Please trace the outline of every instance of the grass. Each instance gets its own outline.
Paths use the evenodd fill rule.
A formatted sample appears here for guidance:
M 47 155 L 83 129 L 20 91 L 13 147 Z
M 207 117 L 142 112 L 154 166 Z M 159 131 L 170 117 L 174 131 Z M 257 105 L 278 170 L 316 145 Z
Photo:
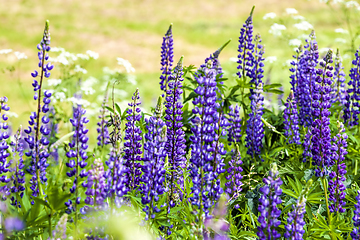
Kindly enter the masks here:
M 237 55 L 237 41 L 240 28 L 247 17 L 252 5 L 256 5 L 254 16 L 254 33 L 261 33 L 266 48 L 265 56 L 277 56 L 278 62 L 267 65 L 265 73 L 271 72 L 271 82 L 282 82 L 287 92 L 289 71 L 283 63 L 293 55 L 292 48 L 288 44 L 288 40 L 300 34 L 291 27 L 296 22 L 285 14 L 285 8 L 293 7 L 315 27 L 320 48 L 325 47 L 337 48 L 333 41 L 338 36 L 333 30 L 339 27 L 346 28 L 343 17 L 337 6 L 332 9 L 324 4 L 314 0 L 310 1 L 300 0 L 292 1 L 270 0 L 218 1 L 214 0 L 208 1 L 177 0 L 173 1 L 159 0 L 129 0 L 123 1 L 113 0 L 91 1 L 76 0 L 50 1 L 16 0 L 4 2 L 0 12 L 0 49 L 9 48 L 28 54 L 28 59 L 21 61 L 21 68 L 17 67 L 17 60 L 0 55 L 0 69 L 15 65 L 16 69 L 14 74 L 0 73 L 2 83 L 1 94 L 9 97 L 12 110 L 19 113 L 29 112 L 35 104 L 29 102 L 32 96 L 30 72 L 36 67 L 36 45 L 41 38 L 45 19 L 49 19 L 52 42 L 52 46 L 61 46 L 70 52 L 83 53 L 89 49 L 99 53 L 101 58 L 86 65 L 89 75 L 101 78 L 103 66 L 116 67 L 116 57 L 121 57 L 130 61 L 136 70 L 138 84 L 145 109 L 154 106 L 155 100 L 160 93 L 158 86 L 160 71 L 160 48 L 162 37 L 171 22 L 173 24 L 175 60 L 184 55 L 184 65 L 192 64 L 199 66 L 206 57 L 230 38 L 234 40 L 224 50 L 220 56 L 224 69 L 230 77 L 236 70 L 236 64 L 228 59 Z M 288 25 L 288 30 L 280 37 L 275 37 L 267 32 L 274 22 Z M 274 12 L 282 18 L 263 20 L 262 18 L 267 12 Z M 13 122 L 25 124 L 28 114 L 24 114 Z M 25 93 L 19 92 L 15 76 L 19 78 Z M 339 45 L 343 53 L 348 49 L 347 45 Z M 137 86 L 126 86 L 130 93 Z M 308 35 L 309 31 L 302 32 Z M 348 60 L 346 67 L 350 66 Z M 57 78 L 56 73 L 52 77 Z

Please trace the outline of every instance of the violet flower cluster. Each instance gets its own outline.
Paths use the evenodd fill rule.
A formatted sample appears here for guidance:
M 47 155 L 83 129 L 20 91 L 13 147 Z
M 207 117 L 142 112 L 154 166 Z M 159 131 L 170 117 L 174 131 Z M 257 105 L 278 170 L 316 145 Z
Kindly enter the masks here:
M 253 52 L 253 56 L 251 62 L 251 72 L 247 73 L 249 74 L 250 82 L 254 88 L 255 87 L 262 83 L 263 74 L 264 70 L 263 69 L 264 65 L 263 61 L 266 59 L 263 57 L 264 51 L 264 46 L 260 43 L 262 42 L 261 37 L 258 33 L 254 38 L 255 43 Z M 250 90 L 251 94 L 253 94 L 255 90 L 251 89 Z
M 343 70 L 344 68 L 342 64 L 340 53 L 338 48 L 337 51 L 336 56 L 334 60 L 335 65 L 333 79 L 333 86 L 331 94 L 331 101 L 332 103 L 339 102 L 339 104 L 343 106 L 346 104 L 346 99 L 345 80 L 345 74 Z
M 185 151 L 186 145 L 185 134 L 183 129 L 182 116 L 183 111 L 182 97 L 183 89 L 182 91 L 183 73 L 183 57 L 181 57 L 173 72 L 169 77 L 168 85 L 168 89 L 166 93 L 165 104 L 165 117 L 164 117 L 167 129 L 167 139 L 165 145 L 165 153 L 168 158 L 170 173 L 170 178 L 168 182 L 169 194 L 169 207 L 171 208 L 175 206 L 173 199 L 175 193 L 179 193 L 182 191 L 177 191 L 177 185 L 183 186 L 183 181 L 182 177 L 183 171 L 182 169 L 185 168 Z
M 100 114 L 98 117 L 100 121 L 97 124 L 97 131 L 98 135 L 97 140 L 97 145 L 100 147 L 102 147 L 110 143 L 109 138 L 108 122 L 106 119 L 106 113 L 108 112 L 106 108 L 107 98 L 107 91 L 106 93 L 100 110 Z
M 153 116 L 149 118 L 145 119 L 146 123 L 147 132 L 144 137 L 146 141 L 144 145 L 144 156 L 143 160 L 144 162 L 142 167 L 143 173 L 141 177 L 142 187 L 141 185 L 142 198 L 142 202 L 145 206 L 143 210 L 146 214 L 146 220 L 155 218 L 155 213 L 161 212 L 157 205 L 159 198 L 165 191 L 165 187 L 164 183 L 166 170 L 164 169 L 166 153 L 165 149 L 166 139 L 166 129 L 165 122 L 161 119 L 162 109 L 162 103 L 161 98 L 159 100 Z
M 303 47 L 301 45 L 294 51 L 296 51 L 296 55 L 293 55 L 294 60 L 290 62 L 291 67 L 290 67 L 289 71 L 291 72 L 290 79 L 291 89 L 294 93 L 294 98 L 297 100 L 299 100 L 298 87 L 301 77 L 301 71 L 300 71 L 302 66 L 300 63 L 300 61 L 302 58 Z
M 7 176 L 9 171 L 10 171 L 11 161 L 7 158 L 11 155 L 8 151 L 9 146 L 7 142 L 6 142 L 9 137 L 8 131 L 9 127 L 7 124 L 8 117 L 5 112 L 10 110 L 10 107 L 5 103 L 8 101 L 7 97 L 3 97 L 1 98 L 0 99 L 0 131 L 0 182 L 2 183 L 0 186 L 0 195 L 1 199 L 5 200 L 10 193 L 7 184 L 11 179 Z
M 329 175 L 330 179 L 329 184 L 329 199 L 330 203 L 329 208 L 330 212 L 338 212 L 342 213 L 346 211 L 344 207 L 346 203 L 345 200 L 346 193 L 345 190 L 346 188 L 344 184 L 346 180 L 345 176 L 346 172 L 346 165 L 343 161 L 345 160 L 345 156 L 347 153 L 347 144 L 346 140 L 348 137 L 345 131 L 344 125 L 338 121 L 338 127 L 339 131 L 337 135 L 333 139 L 334 143 L 332 147 L 332 158 L 335 163 L 334 164 L 333 170 Z
M 332 166 L 333 162 L 331 158 L 331 140 L 330 121 L 329 117 L 330 113 L 329 109 L 331 105 L 330 100 L 330 96 L 332 80 L 331 79 L 333 75 L 332 72 L 333 68 L 330 64 L 332 63 L 332 52 L 330 49 L 324 58 L 320 63 L 321 68 L 316 71 L 317 75 L 316 80 L 316 86 L 313 93 L 313 104 L 312 115 L 314 120 L 311 126 L 311 149 L 313 164 L 315 166 L 317 166 L 315 170 L 315 175 L 318 177 L 323 177 L 330 172 L 326 169 Z
M 24 148 L 23 147 L 23 143 L 21 137 L 21 128 L 19 128 L 19 129 L 15 135 L 14 134 L 15 141 L 11 142 L 13 157 L 14 164 L 15 166 L 11 169 L 12 173 L 11 178 L 12 184 L 10 188 L 11 194 L 12 192 L 11 201 L 11 205 L 21 208 L 20 199 L 23 198 L 24 193 L 25 189 L 25 174 L 23 169 L 24 167 L 23 152 Z
M 353 240 L 360 240 L 360 191 L 357 191 L 358 195 L 356 197 L 356 204 L 353 206 L 355 207 L 354 212 L 354 217 L 352 218 L 354 223 L 353 222 L 354 226 L 352 233 L 351 231 L 351 236 Z
M 239 64 L 237 68 L 239 70 L 237 74 L 239 78 L 246 77 L 250 77 L 251 75 L 252 70 L 251 70 L 253 55 L 254 48 L 253 39 L 253 25 L 252 16 L 254 8 L 251 11 L 250 16 L 248 17 L 240 31 L 240 36 L 238 42 L 239 42 L 238 49 L 239 54 L 237 63 Z
M 284 117 L 284 127 L 285 131 L 284 135 L 287 137 L 288 141 L 290 144 L 294 143 L 296 144 L 301 144 L 300 140 L 300 136 L 298 119 L 298 115 L 296 102 L 293 91 L 291 91 L 287 100 L 285 104 Z
M 163 38 L 163 40 L 161 48 L 161 67 L 162 74 L 160 77 L 160 88 L 166 93 L 168 89 L 168 83 L 170 74 L 171 75 L 173 60 L 174 55 L 173 52 L 173 39 L 172 30 L 172 26 L 171 24 L 167 32 Z
M 35 91 L 34 100 L 37 100 L 37 112 L 32 112 L 30 117 L 28 129 L 23 130 L 28 136 L 24 138 L 29 147 L 29 151 L 24 154 L 28 157 L 31 157 L 31 162 L 28 171 L 32 176 L 30 180 L 30 189 L 33 191 L 32 196 L 36 197 L 40 194 L 40 184 L 44 184 L 47 182 L 46 173 L 46 168 L 48 167 L 47 158 L 49 157 L 48 148 L 49 143 L 48 136 L 50 132 L 48 128 L 49 119 L 45 114 L 41 118 L 41 113 L 46 114 L 49 110 L 50 98 L 52 94 L 48 91 L 44 91 L 44 95 L 42 99 L 42 86 L 44 78 L 50 78 L 50 72 L 54 66 L 50 63 L 45 63 L 49 58 L 48 52 L 50 51 L 50 41 L 49 24 L 47 20 L 42 40 L 37 46 L 39 51 L 38 54 L 40 73 L 36 70 L 31 74 L 33 78 L 40 77 L 39 83 L 35 78 L 32 85 Z
M 287 224 L 288 223 L 285 227 L 286 231 L 284 235 L 285 239 L 297 240 L 301 240 L 303 239 L 303 235 L 305 232 L 304 227 L 306 223 L 305 222 L 303 218 L 306 211 L 305 208 L 306 204 L 306 200 L 302 195 L 297 201 L 296 207 L 294 204 L 293 207 L 293 211 L 289 212 L 287 220 Z
M 84 115 L 86 111 L 79 105 L 73 110 L 73 117 L 70 121 L 73 127 L 74 134 L 70 143 L 69 144 L 69 151 L 65 154 L 69 160 L 66 164 L 66 166 L 71 169 L 66 173 L 69 178 L 74 177 L 73 185 L 70 189 L 71 194 L 74 194 L 76 205 L 80 204 L 81 199 L 78 193 L 78 187 L 80 179 L 88 176 L 88 172 L 84 169 L 87 165 L 87 161 L 88 157 L 86 151 L 88 147 L 88 138 L 87 134 L 89 130 L 85 126 L 89 121 Z M 64 204 L 68 207 L 68 213 L 71 213 L 71 211 L 76 211 L 77 208 L 72 205 L 72 199 L 68 199 L 70 200 Z
M 249 118 L 247 122 L 246 134 L 247 134 L 245 139 L 246 143 L 246 147 L 248 148 L 247 152 L 254 160 L 258 155 L 262 159 L 260 155 L 262 147 L 262 141 L 264 137 L 264 132 L 263 123 L 261 119 L 263 114 L 263 102 L 264 98 L 262 94 L 263 90 L 262 83 L 259 83 L 253 93 L 250 97 L 251 101 L 250 105 L 251 111 L 249 114 Z
M 240 107 L 239 105 L 235 105 L 235 106 L 232 105 L 228 108 L 230 108 L 230 110 L 228 114 L 228 120 L 229 124 L 228 133 L 228 141 L 230 146 L 231 144 L 232 143 L 239 144 L 241 141 L 241 136 L 242 138 L 241 131 L 241 124 L 240 111 Z
M 126 178 L 128 181 L 126 184 L 126 188 L 130 190 L 134 190 L 138 187 L 140 183 L 141 167 L 141 162 L 142 146 L 141 142 L 142 140 L 141 131 L 137 124 L 141 119 L 141 111 L 139 107 L 140 103 L 139 92 L 137 88 L 132 97 L 132 102 L 128 104 L 130 108 L 126 111 L 128 116 L 126 118 L 127 121 L 125 125 L 126 127 L 124 140 L 126 141 L 124 144 L 124 153 L 125 151 L 124 159 L 124 163 L 126 170 Z
M 359 75 L 360 69 L 360 61 L 359 50 L 357 50 L 355 54 L 355 58 L 352 62 L 353 66 L 350 70 L 350 74 L 349 75 L 351 79 L 348 83 L 348 87 L 347 91 L 345 107 L 344 114 L 344 121 L 350 125 L 348 126 L 353 126 L 358 125 L 359 118 L 358 116 L 360 113 L 360 73 Z
M 231 199 L 235 199 L 240 195 L 242 188 L 243 183 L 241 181 L 243 177 L 240 173 L 244 170 L 241 167 L 242 163 L 241 159 L 241 155 L 237 145 L 236 144 L 236 149 L 231 151 L 232 154 L 231 159 L 229 162 L 229 167 L 227 168 L 227 172 L 225 186 L 226 187 L 225 191 L 229 196 Z
M 262 194 L 259 200 L 259 205 L 258 210 L 260 213 L 258 220 L 260 224 L 257 234 L 260 240 L 273 239 L 280 239 L 281 235 L 276 229 L 282 222 L 278 219 L 281 213 L 281 211 L 276 207 L 283 202 L 280 197 L 282 193 L 282 189 L 280 187 L 283 183 L 281 179 L 278 175 L 278 172 L 276 164 L 272 164 L 269 174 L 269 176 L 264 178 L 263 181 L 265 185 L 259 189 Z

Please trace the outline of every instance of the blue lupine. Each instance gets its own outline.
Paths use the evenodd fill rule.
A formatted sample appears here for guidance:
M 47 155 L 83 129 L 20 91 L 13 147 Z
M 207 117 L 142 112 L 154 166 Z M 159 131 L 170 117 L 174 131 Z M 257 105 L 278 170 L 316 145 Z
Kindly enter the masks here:
M 301 75 L 301 67 L 300 62 L 302 54 L 303 49 L 301 45 L 296 49 L 296 55 L 293 55 L 294 60 L 290 62 L 291 66 L 291 68 L 289 69 L 291 73 L 290 78 L 291 89 L 294 93 L 294 97 L 297 102 L 299 101 L 298 94 L 299 83 Z
M 269 176 L 264 178 L 263 181 L 265 185 L 260 188 L 261 196 L 259 200 L 259 205 L 258 210 L 260 214 L 258 219 L 260 226 L 258 226 L 258 230 L 257 234 L 260 240 L 273 239 L 279 239 L 281 236 L 281 234 L 277 232 L 276 228 L 282 223 L 278 218 L 282 212 L 276 207 L 283 202 L 280 197 L 282 193 L 282 189 L 280 187 L 282 184 L 282 179 L 278 176 L 278 172 L 276 164 L 273 164 L 271 167 Z
M 292 205 L 293 211 L 292 211 L 288 213 L 287 224 L 285 227 L 286 233 L 285 231 L 284 237 L 285 239 L 298 240 L 302 240 L 303 238 L 303 234 L 305 233 L 304 226 L 305 226 L 304 215 L 306 211 L 305 206 L 306 208 L 306 196 L 313 182 L 314 181 L 310 180 L 307 183 L 306 187 L 301 193 L 298 200 L 297 201 L 296 205 Z
M 84 168 L 87 166 L 87 161 L 86 161 L 88 157 L 86 151 L 88 147 L 88 138 L 87 134 L 89 130 L 85 126 L 89 121 L 84 115 L 86 111 L 79 105 L 73 109 L 73 117 L 70 121 L 73 127 L 74 134 L 70 143 L 69 144 L 69 150 L 66 154 L 67 158 L 69 159 L 66 165 L 70 170 L 66 173 L 69 178 L 75 177 L 70 191 L 73 195 L 69 201 L 65 203 L 68 208 L 68 214 L 72 211 L 76 214 L 77 209 L 76 205 L 80 204 L 81 199 L 79 196 L 78 190 L 80 179 L 81 178 L 87 177 L 88 173 Z M 71 199 L 76 200 L 74 206 Z
M 227 169 L 227 173 L 225 185 L 226 187 L 225 192 L 231 197 L 229 198 L 235 199 L 240 195 L 242 188 L 243 183 L 241 181 L 243 177 L 242 177 L 241 173 L 243 170 L 241 167 L 242 162 L 241 159 L 241 155 L 237 144 L 236 147 L 235 152 L 233 149 L 231 159 L 229 162 L 229 166 Z
M 31 188 L 33 197 L 44 194 L 40 192 L 41 184 L 47 183 L 46 170 L 48 166 L 47 159 L 49 157 L 48 148 L 49 143 L 48 136 L 50 131 L 47 127 L 50 120 L 45 114 L 41 118 L 41 113 L 46 114 L 49 110 L 50 98 L 52 94 L 48 91 L 44 91 L 44 95 L 42 99 L 42 86 L 44 78 L 50 78 L 50 72 L 54 66 L 50 63 L 46 63 L 49 57 L 47 52 L 50 51 L 50 41 L 49 24 L 47 20 L 45 27 L 44 34 L 40 44 L 36 45 L 39 51 L 38 54 L 40 73 L 36 70 L 31 74 L 33 78 L 40 77 L 39 83 L 35 78 L 32 85 L 35 91 L 34 100 L 37 100 L 37 112 L 32 112 L 30 117 L 29 124 L 30 126 L 23 131 L 28 135 L 25 139 L 29 147 L 29 151 L 24 154 L 28 157 L 31 157 L 31 162 L 28 171 L 32 176 L 30 180 Z
M 97 141 L 97 145 L 100 147 L 102 147 L 110 143 L 109 138 L 109 132 L 107 124 L 108 123 L 105 117 L 107 112 L 108 112 L 106 108 L 108 99 L 107 88 L 106 91 L 102 105 L 100 111 L 100 115 L 97 117 L 101 120 L 97 123 L 97 134 L 98 132 Z
M 353 206 L 355 207 L 354 212 L 353 222 L 354 226 L 352 233 L 351 231 L 351 236 L 353 240 L 360 240 L 360 191 L 357 191 L 356 202 L 357 203 Z
M 143 159 L 144 163 L 142 167 L 143 171 L 143 174 L 141 178 L 142 184 L 141 189 L 142 195 L 142 204 L 145 204 L 144 210 L 146 214 L 146 220 L 155 218 L 155 213 L 160 212 L 160 210 L 157 205 L 159 198 L 165 191 L 165 186 L 164 184 L 166 171 L 164 167 L 166 154 L 165 148 L 166 138 L 166 127 L 165 122 L 161 119 L 162 109 L 162 102 L 160 97 L 154 115 L 149 118 L 145 119 L 146 123 L 147 132 L 144 137 L 146 141 L 144 144 L 144 157 Z
M 23 170 L 24 166 L 23 155 L 23 143 L 21 140 L 21 133 L 22 131 L 20 127 L 17 132 L 14 136 L 15 140 L 14 142 L 11 142 L 12 148 L 14 165 L 16 165 L 10 170 L 13 172 L 11 178 L 12 184 L 10 190 L 13 195 L 12 194 L 11 201 L 11 205 L 21 208 L 20 200 L 19 197 L 22 198 L 24 194 L 25 188 L 24 183 L 25 185 L 25 174 Z
M 0 181 L 3 185 L 0 185 L 0 194 L 3 200 L 5 200 L 10 193 L 7 184 L 11 179 L 9 178 L 7 173 L 10 171 L 11 161 L 7 158 L 11 155 L 8 152 L 9 145 L 6 141 L 9 137 L 8 130 L 9 126 L 7 124 L 8 117 L 7 117 L 5 112 L 11 109 L 10 108 L 6 103 L 8 101 L 7 97 L 4 97 L 0 98 L 0 132 Z
M 173 53 L 173 39 L 172 30 L 172 26 L 171 24 L 168 30 L 163 38 L 163 40 L 161 48 L 161 67 L 162 74 L 160 77 L 160 88 L 166 93 L 168 89 L 168 85 L 169 77 L 171 74 L 174 54 Z
M 238 49 L 239 54 L 237 63 L 239 64 L 237 68 L 239 70 L 237 74 L 239 78 L 246 77 L 250 77 L 251 71 L 252 61 L 254 48 L 253 39 L 253 27 L 252 16 L 254 9 L 254 7 L 253 7 L 249 16 L 243 25 L 243 26 L 240 31 L 240 33 Z
M 351 68 L 350 73 L 349 75 L 351 79 L 348 83 L 348 87 L 347 91 L 345 107 L 344 114 L 344 120 L 346 124 L 348 122 L 349 126 L 351 126 L 358 125 L 358 121 L 359 119 L 358 115 L 360 114 L 360 80 L 360 59 L 359 50 L 357 50 L 355 54 L 355 58 L 352 62 L 353 67 Z
M 340 53 L 338 48 L 337 51 L 336 56 L 334 61 L 335 65 L 334 71 L 333 82 L 333 86 L 331 94 L 331 101 L 332 103 L 339 102 L 340 105 L 345 105 L 346 101 L 345 86 L 345 74 L 343 70 L 344 68 L 342 64 Z
M 173 194 L 181 192 L 177 190 L 176 185 L 182 186 L 182 170 L 185 166 L 185 151 L 186 145 L 185 134 L 182 128 L 183 127 L 182 118 L 182 109 L 183 105 L 181 100 L 183 91 L 182 89 L 183 75 L 183 57 L 181 57 L 178 63 L 173 72 L 169 77 L 168 85 L 168 89 L 166 93 L 165 104 L 165 121 L 167 128 L 167 139 L 165 145 L 165 149 L 169 164 L 169 168 L 171 171 L 170 175 L 170 179 L 168 187 L 169 189 L 168 204 L 170 208 L 175 206 L 173 199 Z
M 288 141 L 291 145 L 292 143 L 301 144 L 300 139 L 300 134 L 299 130 L 298 117 L 296 101 L 294 98 L 294 94 L 293 91 L 291 91 L 287 100 L 285 104 L 284 117 L 284 127 L 285 131 L 284 135 L 288 138 Z
M 141 111 L 139 107 L 140 103 L 139 92 L 137 88 L 132 97 L 132 102 L 128 104 L 130 108 L 126 111 L 128 116 L 126 118 L 127 121 L 125 125 L 126 127 L 124 140 L 126 141 L 124 144 L 124 153 L 125 151 L 124 160 L 124 164 L 126 168 L 126 178 L 128 181 L 126 186 L 129 190 L 133 190 L 139 186 L 141 171 L 141 162 L 142 146 L 141 142 L 142 140 L 141 131 L 137 124 L 141 119 Z
M 311 149 L 313 164 L 315 166 L 317 166 L 315 170 L 315 175 L 318 177 L 322 177 L 329 174 L 327 167 L 331 167 L 333 164 L 331 157 L 331 132 L 329 127 L 330 123 L 329 117 L 330 113 L 329 109 L 331 105 L 330 100 L 330 96 L 332 80 L 331 81 L 333 68 L 330 64 L 334 61 L 332 61 L 332 52 L 330 49 L 319 66 L 323 67 L 316 70 L 317 76 L 315 80 L 316 81 L 316 85 L 313 92 L 312 109 L 312 115 L 314 120 L 311 126 Z
M 345 190 L 346 188 L 344 184 L 346 180 L 345 176 L 346 172 L 346 165 L 343 161 L 345 160 L 345 156 L 347 153 L 346 149 L 347 145 L 346 138 L 347 140 L 347 135 L 345 132 L 344 125 L 338 121 L 338 127 L 339 131 L 337 135 L 333 139 L 332 153 L 333 155 L 332 157 L 334 162 L 335 168 L 329 175 L 330 179 L 329 184 L 329 198 L 330 204 L 329 208 L 330 212 L 338 212 L 342 213 L 345 212 L 344 206 L 346 205 L 345 198 L 346 194 Z
M 228 132 L 228 138 L 229 144 L 234 143 L 239 144 L 241 140 L 241 125 L 240 110 L 240 106 L 236 105 L 234 106 L 232 105 L 228 108 L 230 108 L 230 110 L 228 114 L 229 127 Z
M 87 180 L 81 184 L 86 189 L 85 193 L 87 196 L 84 202 L 88 205 L 79 211 L 84 214 L 91 210 L 100 210 L 104 205 L 104 200 L 106 199 L 107 195 L 105 188 L 106 188 L 106 181 L 104 177 L 105 171 L 101 159 L 95 159 L 93 164 L 88 172 Z
M 315 90 L 316 68 L 318 64 L 318 60 L 319 56 L 318 47 L 316 40 L 315 32 L 313 30 L 310 36 L 310 40 L 307 39 L 306 42 L 307 43 L 304 47 L 304 51 L 300 58 L 299 65 L 300 70 L 300 75 L 298 81 L 298 86 L 295 93 L 296 94 L 299 108 L 299 115 L 300 125 L 305 126 L 310 126 L 313 120 L 312 110 L 313 106 L 313 95 Z
M 261 160 L 262 159 L 260 155 L 262 147 L 262 140 L 264 136 L 264 132 L 263 123 L 261 119 L 263 112 L 263 102 L 264 98 L 262 95 L 263 90 L 262 87 L 262 83 L 260 83 L 256 88 L 251 96 L 250 95 L 251 101 L 251 113 L 249 114 L 249 118 L 247 122 L 246 134 L 247 134 L 245 139 L 246 143 L 246 147 L 248 148 L 247 153 L 254 158 L 259 155 Z
M 264 51 L 264 47 L 261 43 L 261 37 L 258 33 L 255 37 L 254 42 L 255 42 L 251 67 L 251 72 L 249 72 L 250 83 L 251 83 L 253 87 L 255 87 L 262 83 L 263 74 L 264 70 L 263 71 L 264 63 L 262 62 L 266 59 L 263 57 Z M 251 94 L 253 94 L 254 90 L 250 89 Z

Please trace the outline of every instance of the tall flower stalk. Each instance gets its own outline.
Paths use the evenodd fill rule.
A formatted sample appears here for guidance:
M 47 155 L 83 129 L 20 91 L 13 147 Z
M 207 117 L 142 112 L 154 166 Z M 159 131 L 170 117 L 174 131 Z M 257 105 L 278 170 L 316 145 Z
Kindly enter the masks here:
M 345 74 L 343 70 L 344 68 L 342 64 L 342 62 L 339 49 L 337 49 L 336 57 L 335 58 L 334 62 L 335 66 L 334 70 L 333 81 L 331 97 L 331 102 L 333 103 L 337 102 L 341 105 L 344 106 L 346 101 L 346 97 L 345 82 Z
M 126 118 L 127 122 L 126 123 L 125 135 L 124 140 L 127 140 L 124 144 L 124 149 L 125 153 L 124 158 L 124 164 L 126 168 L 126 178 L 128 179 L 127 186 L 126 186 L 130 191 L 136 189 L 139 185 L 140 181 L 141 169 L 141 162 L 142 146 L 141 142 L 142 140 L 141 131 L 137 124 L 141 119 L 141 111 L 139 107 L 140 103 L 139 91 L 137 88 L 132 97 L 132 102 L 128 104 L 130 108 L 128 108 L 127 112 L 128 116 Z
M 109 132 L 107 124 L 106 115 L 108 111 L 107 112 L 106 106 L 107 108 L 108 94 L 108 88 L 106 88 L 106 90 L 103 102 L 101 106 L 100 113 L 100 114 L 98 117 L 100 121 L 97 124 L 98 127 L 97 130 L 98 135 L 97 140 L 97 145 L 101 148 L 110 143 L 109 140 Z
M 353 206 L 355 207 L 354 212 L 353 223 L 354 227 L 352 233 L 351 231 L 351 236 L 353 240 L 360 240 L 360 191 L 357 191 L 356 202 L 357 203 Z
M 241 159 L 241 155 L 237 144 L 234 146 L 236 146 L 235 151 L 233 149 L 231 152 L 232 154 L 231 159 L 229 162 L 229 166 L 227 169 L 227 173 L 225 186 L 226 186 L 225 192 L 229 195 L 230 199 L 235 199 L 240 195 L 242 188 L 243 184 L 241 181 L 243 177 L 240 173 L 244 170 L 241 167 L 242 163 Z
M 173 57 L 174 57 L 173 52 L 173 41 L 172 28 L 172 24 L 171 24 L 168 30 L 163 38 L 163 40 L 161 48 L 161 68 L 162 74 L 160 77 L 160 87 L 166 94 L 168 90 L 168 86 L 169 78 L 170 76 L 172 71 Z
M 230 110 L 228 114 L 229 127 L 228 132 L 228 141 L 231 146 L 232 143 L 239 144 L 241 140 L 241 124 L 240 111 L 240 107 L 239 105 L 235 105 L 235 106 L 232 105 L 228 108 L 230 108 Z
M 7 97 L 4 97 L 0 98 L 0 132 L 0 182 L 2 183 L 0 186 L 0 196 L 2 200 L 6 200 L 7 196 L 10 194 L 9 190 L 10 190 L 7 184 L 11 180 L 8 175 L 10 175 L 8 173 L 10 170 L 11 161 L 7 158 L 11 155 L 8 151 L 9 146 L 7 142 L 7 140 L 9 137 L 8 131 L 9 125 L 8 127 L 7 122 L 8 118 L 5 112 L 10 110 L 10 107 L 5 103 L 8 101 Z
M 182 110 L 183 106 L 181 98 L 183 92 L 182 88 L 183 76 L 183 57 L 181 57 L 173 72 L 169 77 L 168 85 L 168 89 L 166 93 L 165 104 L 165 121 L 167 129 L 166 133 L 167 137 L 165 145 L 165 149 L 168 159 L 170 174 L 168 184 L 169 191 L 168 198 L 168 207 L 171 208 L 175 206 L 174 197 L 174 193 L 179 194 L 180 192 L 177 188 L 177 184 L 183 186 L 182 172 L 185 165 L 185 151 L 186 145 L 185 134 L 182 128 L 183 127 L 182 118 Z
M 46 21 L 44 33 L 41 42 L 37 46 L 39 51 L 38 54 L 40 73 L 36 70 L 31 74 L 33 78 L 40 77 L 39 81 L 34 79 L 32 86 L 33 86 L 35 91 L 34 100 L 37 100 L 37 111 L 32 113 L 30 117 L 29 127 L 23 131 L 28 135 L 25 139 L 29 146 L 29 152 L 25 152 L 26 156 L 31 157 L 31 163 L 28 171 L 32 176 L 30 180 L 32 196 L 36 197 L 43 194 L 41 188 L 41 184 L 47 183 L 46 170 L 48 166 L 47 159 L 49 155 L 47 147 L 49 143 L 48 137 L 50 130 L 46 127 L 50 119 L 44 114 L 41 118 L 41 113 L 46 114 L 49 110 L 49 108 L 51 93 L 47 91 L 41 92 L 43 91 L 42 87 L 44 78 L 50 78 L 50 70 L 52 70 L 54 66 L 46 62 L 49 58 L 48 52 L 50 51 L 50 43 L 49 22 Z
M 262 194 L 259 200 L 259 205 L 258 210 L 260 213 L 258 220 L 260 224 L 257 234 L 260 240 L 275 239 L 280 239 L 281 235 L 276 229 L 282 222 L 278 219 L 281 213 L 281 211 L 276 207 L 283 202 L 280 197 L 282 193 L 282 189 L 280 187 L 283 183 L 281 179 L 278 175 L 277 164 L 272 164 L 269 174 L 269 176 L 263 179 L 265 185 L 259 189 Z
M 285 133 L 284 135 L 288 138 L 288 142 L 291 144 L 293 143 L 301 145 L 300 138 L 300 136 L 298 120 L 298 116 L 296 100 L 294 99 L 294 95 L 293 91 L 291 91 L 287 100 L 285 104 L 284 117 L 284 125 Z

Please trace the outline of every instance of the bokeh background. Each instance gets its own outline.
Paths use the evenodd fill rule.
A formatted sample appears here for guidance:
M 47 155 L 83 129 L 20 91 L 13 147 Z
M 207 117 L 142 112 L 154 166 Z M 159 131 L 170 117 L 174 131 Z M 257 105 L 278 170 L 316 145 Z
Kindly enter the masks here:
M 144 109 L 150 111 L 160 93 L 159 85 L 160 67 L 160 48 L 163 36 L 172 22 L 173 24 L 174 48 L 175 60 L 184 54 L 184 64 L 199 66 L 207 56 L 231 38 L 232 42 L 221 53 L 220 60 L 228 78 L 233 81 L 236 70 L 237 43 L 240 28 L 248 16 L 253 5 L 255 5 L 254 18 L 254 33 L 260 33 L 263 39 L 266 60 L 265 79 L 273 83 L 282 83 L 284 87 L 284 100 L 289 91 L 289 62 L 299 41 L 303 42 L 313 28 L 315 29 L 321 55 L 325 53 L 327 48 L 340 49 L 344 60 L 346 73 L 350 67 L 350 61 L 359 43 L 357 37 L 359 22 L 359 4 L 355 1 L 281 0 L 210 0 L 204 1 L 182 0 L 102 0 L 98 1 L 88 0 L 0 0 L 0 49 L 12 49 L 11 52 L 0 54 L 0 95 L 8 97 L 11 111 L 18 113 L 10 120 L 15 124 L 26 124 L 29 114 L 35 106 L 31 84 L 32 80 L 30 73 L 37 68 L 37 45 L 41 39 L 46 18 L 50 21 L 51 47 L 60 47 L 78 57 L 75 64 L 80 71 L 70 78 L 70 84 L 77 85 L 79 78 L 90 90 L 83 97 L 89 101 L 93 110 L 100 106 L 105 83 L 111 78 L 103 76 L 114 70 L 132 77 L 125 78 L 116 86 L 118 90 L 117 100 L 123 102 L 131 98 L 131 93 L 139 87 Z M 59 63 L 55 63 L 56 70 L 52 71 L 51 78 L 62 79 L 66 68 Z M 118 57 L 130 61 L 135 71 L 128 74 L 125 67 L 118 64 Z M 82 59 L 80 54 L 85 54 L 89 50 L 99 54 L 98 58 Z M 50 52 L 50 56 L 55 58 L 60 52 Z

